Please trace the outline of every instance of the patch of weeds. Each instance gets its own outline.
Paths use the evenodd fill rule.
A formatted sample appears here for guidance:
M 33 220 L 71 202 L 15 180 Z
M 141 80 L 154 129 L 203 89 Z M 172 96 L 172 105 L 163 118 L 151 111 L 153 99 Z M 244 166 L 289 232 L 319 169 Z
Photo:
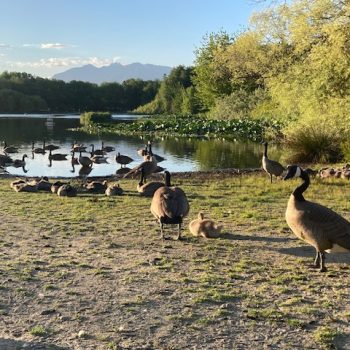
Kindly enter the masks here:
M 51 284 L 47 284 L 43 286 L 43 288 L 45 291 L 56 290 L 57 288 L 57 287 Z
M 337 330 L 333 328 L 326 326 L 322 327 L 321 327 L 314 331 L 313 335 L 316 342 L 317 342 L 326 346 L 328 346 L 332 344 L 335 337 L 341 334 L 340 333 L 338 330 Z
M 38 336 L 43 337 L 47 335 L 48 333 L 48 332 L 43 326 L 39 325 L 38 326 L 34 326 L 30 331 L 30 334 L 34 336 Z
M 247 312 L 247 318 L 254 319 L 262 319 L 260 320 L 266 319 L 270 321 L 282 321 L 284 317 L 284 314 L 278 310 L 271 308 L 264 308 L 266 309 L 260 308 L 262 309 L 248 309 Z

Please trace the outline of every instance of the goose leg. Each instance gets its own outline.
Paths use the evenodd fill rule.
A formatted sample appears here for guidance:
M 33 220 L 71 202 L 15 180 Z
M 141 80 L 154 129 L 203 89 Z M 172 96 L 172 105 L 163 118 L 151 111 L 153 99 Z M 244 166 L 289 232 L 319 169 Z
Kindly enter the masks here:
M 270 182 L 272 185 L 272 174 L 270 174 Z
M 178 233 L 177 240 L 181 240 L 181 223 L 179 223 L 178 226 Z
M 314 262 L 314 267 L 316 268 L 320 268 L 320 254 L 322 254 L 318 251 L 316 251 L 316 256 Z
M 163 224 L 164 223 L 160 222 L 161 237 L 164 241 L 165 238 L 164 235 Z
M 318 254 L 320 255 L 320 272 L 326 272 L 327 270 L 327 268 L 325 266 L 325 253 L 323 252 Z

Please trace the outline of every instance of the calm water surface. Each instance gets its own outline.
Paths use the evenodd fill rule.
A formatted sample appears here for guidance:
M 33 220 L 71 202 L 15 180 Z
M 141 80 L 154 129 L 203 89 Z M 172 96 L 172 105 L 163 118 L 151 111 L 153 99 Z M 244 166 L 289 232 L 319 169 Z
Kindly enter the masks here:
M 142 158 L 137 155 L 137 149 L 143 148 L 148 138 L 136 136 L 93 136 L 85 133 L 68 130 L 79 126 L 79 115 L 0 115 L 0 140 L 6 140 L 8 145 L 19 147 L 21 152 L 10 156 L 15 159 L 21 159 L 24 152 L 27 156 L 25 169 L 10 167 L 6 168 L 11 174 L 31 176 L 68 177 L 79 176 L 80 166 L 71 167 L 70 145 L 75 141 L 87 145 L 94 144 L 96 148 L 101 148 L 102 141 L 107 145 L 115 147 L 115 152 L 108 153 L 108 164 L 94 164 L 90 176 L 103 176 L 115 174 L 116 170 L 120 167 L 115 161 L 116 152 L 127 155 L 135 160 L 128 166 L 132 167 L 142 162 Z M 236 141 L 221 139 L 170 137 L 154 138 L 153 152 L 163 156 L 167 159 L 159 164 L 171 172 L 217 169 L 224 168 L 241 168 L 260 167 L 263 148 L 260 144 L 247 141 Z M 68 153 L 67 161 L 54 161 L 50 164 L 47 153 L 43 155 L 39 154 L 32 155 L 30 142 L 34 141 L 36 147 L 41 147 L 45 139 L 47 144 L 52 143 L 61 147 L 53 153 Z M 114 115 L 113 119 L 122 121 L 131 120 L 139 117 L 130 115 Z M 278 160 L 280 155 L 279 150 L 272 147 L 268 150 L 270 157 Z

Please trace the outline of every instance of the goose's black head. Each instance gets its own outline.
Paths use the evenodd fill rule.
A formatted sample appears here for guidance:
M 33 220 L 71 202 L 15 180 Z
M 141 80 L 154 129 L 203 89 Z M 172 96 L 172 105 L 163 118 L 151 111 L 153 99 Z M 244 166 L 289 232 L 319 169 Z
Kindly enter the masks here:
M 287 166 L 287 173 L 284 178 L 284 180 L 286 180 L 294 178 L 301 177 L 303 173 L 303 171 L 300 166 L 296 165 L 291 165 Z
M 171 185 L 171 176 L 169 172 L 168 171 L 164 171 L 165 183 L 166 186 L 170 187 Z

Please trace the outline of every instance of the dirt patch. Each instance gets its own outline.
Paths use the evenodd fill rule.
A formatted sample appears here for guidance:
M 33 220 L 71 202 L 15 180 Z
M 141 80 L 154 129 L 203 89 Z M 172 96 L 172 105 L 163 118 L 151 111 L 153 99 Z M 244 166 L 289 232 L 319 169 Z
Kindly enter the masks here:
M 319 349 L 337 345 L 339 349 L 349 348 L 349 260 L 327 259 L 329 273 L 323 274 L 309 269 L 314 253 L 312 248 L 299 241 L 291 234 L 284 221 L 285 204 L 291 189 L 285 182 L 280 181 L 270 186 L 268 177 L 257 175 L 236 178 L 226 174 L 213 181 L 203 174 L 198 176 L 174 176 L 174 181 L 184 189 L 190 199 L 191 213 L 185 222 L 184 241 L 160 240 L 158 227 L 149 211 L 150 199 L 135 195 L 136 180 L 121 181 L 125 196 L 112 198 L 82 193 L 76 198 L 62 198 L 46 193 L 15 193 L 8 186 L 9 179 L 0 181 L 0 315 L 0 349 L 95 349 Z M 186 226 L 201 208 L 226 227 L 220 239 L 208 240 L 191 237 Z M 344 188 L 322 187 L 323 195 L 343 196 Z M 176 228 L 166 227 L 166 235 L 172 239 L 176 234 Z M 344 210 L 349 198 L 339 202 Z

